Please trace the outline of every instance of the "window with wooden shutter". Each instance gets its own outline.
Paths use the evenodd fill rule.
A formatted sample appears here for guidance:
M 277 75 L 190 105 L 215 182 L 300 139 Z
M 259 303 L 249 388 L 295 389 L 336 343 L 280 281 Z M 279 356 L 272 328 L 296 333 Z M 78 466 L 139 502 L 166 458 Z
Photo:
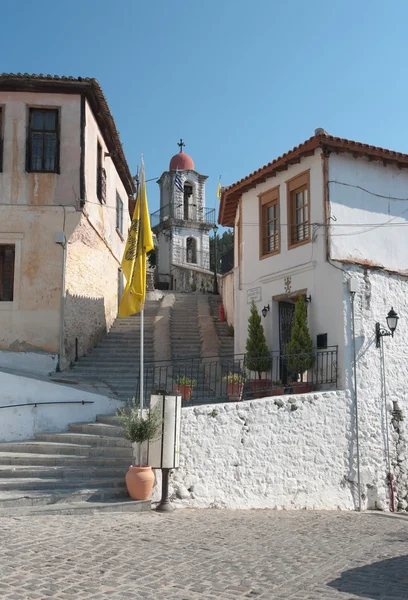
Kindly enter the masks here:
M 279 191 L 279 187 L 275 187 L 259 196 L 259 227 L 260 249 L 260 259 L 276 254 L 280 252 L 280 220 Z
M 13 301 L 14 289 L 14 274 L 15 252 L 15 245 L 0 245 L 0 302 L 9 302 Z
M 289 249 L 310 241 L 310 172 L 307 171 L 292 179 L 287 182 L 288 214 L 288 231 Z

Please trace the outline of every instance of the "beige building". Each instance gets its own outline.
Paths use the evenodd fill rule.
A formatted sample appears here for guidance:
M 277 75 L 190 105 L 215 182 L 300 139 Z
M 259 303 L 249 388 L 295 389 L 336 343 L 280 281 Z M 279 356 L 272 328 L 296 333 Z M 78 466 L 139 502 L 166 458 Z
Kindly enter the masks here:
M 64 368 L 78 355 L 82 355 L 92 348 L 110 327 L 117 314 L 118 298 L 122 284 L 120 265 L 135 187 L 109 107 L 98 82 L 93 79 L 10 74 L 0 77 L 0 365 L 17 365 L 24 356 L 31 363 L 34 355 L 46 365 Z

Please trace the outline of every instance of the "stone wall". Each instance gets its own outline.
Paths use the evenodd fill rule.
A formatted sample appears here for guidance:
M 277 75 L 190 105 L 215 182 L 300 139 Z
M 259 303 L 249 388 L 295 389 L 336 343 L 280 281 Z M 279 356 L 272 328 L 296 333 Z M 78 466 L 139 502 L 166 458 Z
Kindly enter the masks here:
M 301 509 L 355 509 L 354 483 L 349 483 L 353 476 L 353 466 L 350 462 L 349 442 L 353 425 L 353 413 L 350 393 L 337 391 L 295 396 L 284 396 L 247 402 L 219 404 L 183 409 L 180 466 L 172 475 L 172 494 L 176 504 L 192 507 Z
M 75 339 L 78 338 L 78 345 L 79 357 L 85 354 L 94 347 L 110 328 L 117 315 L 118 305 L 119 273 L 119 262 L 110 251 L 107 245 L 83 215 L 80 223 L 71 237 L 68 244 L 66 272 L 66 299 L 64 317 L 64 355 L 63 367 L 67 366 L 75 357 Z

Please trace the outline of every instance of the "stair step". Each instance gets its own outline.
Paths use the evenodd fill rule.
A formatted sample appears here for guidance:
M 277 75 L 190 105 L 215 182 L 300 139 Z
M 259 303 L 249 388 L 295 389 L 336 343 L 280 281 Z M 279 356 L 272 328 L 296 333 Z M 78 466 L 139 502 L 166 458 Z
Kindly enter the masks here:
M 33 452 L 0 452 L 0 464 L 6 466 L 63 466 L 69 468 L 69 466 L 79 466 L 82 468 L 101 467 L 114 468 L 125 468 L 129 463 L 128 457 L 114 457 L 104 456 L 100 457 L 96 456 L 92 457 L 83 456 L 68 454 L 70 455 L 58 454 L 36 454 Z
M 124 512 L 151 512 L 151 500 L 141 501 L 135 501 L 125 497 L 117 499 L 113 497 L 107 499 L 103 502 L 99 501 L 94 501 L 92 498 L 87 501 L 67 502 L 56 502 L 52 504 L 26 506 L 22 506 L 6 508 L 0 508 L 0 517 L 5 516 L 24 516 L 47 515 L 73 515 L 92 514 L 102 512 L 111 512 L 115 513 Z
M 47 433 L 35 434 L 36 441 L 61 443 L 66 444 L 83 444 L 88 446 L 105 447 L 112 447 L 131 448 L 130 442 L 120 437 L 111 437 L 102 435 L 98 435 L 86 433 L 79 433 L 70 432 L 66 433 Z
M 99 435 L 111 437 L 118 437 L 123 439 L 123 429 L 120 425 L 120 420 L 117 425 L 110 424 L 96 423 L 77 423 L 69 425 L 69 430 L 76 433 L 82 433 L 86 434 Z
M 82 485 L 82 487 L 73 490 L 65 489 L 56 489 L 58 488 L 38 490 L 26 490 L 22 491 L 16 490 L 0 492 L 0 509 L 12 508 L 28 506 L 41 506 L 59 503 L 69 503 L 85 501 L 105 501 L 113 499 L 129 498 L 126 488 L 102 488 Z
M 89 478 L 85 483 L 82 479 L 46 478 L 35 477 L 19 478 L 0 478 L 0 492 L 16 490 L 50 490 L 55 489 L 59 490 L 68 489 L 73 491 L 84 487 L 92 489 L 99 489 L 106 488 L 111 489 L 122 488 L 126 487 L 125 476 L 121 477 L 111 478 Z
M 58 454 L 64 454 L 85 456 L 92 457 L 119 457 L 132 459 L 132 451 L 131 447 L 99 446 L 79 444 L 62 443 L 41 441 L 30 441 L 28 442 L 14 442 L 4 443 L 0 445 L 0 452 L 15 452 L 22 453 L 49 454 L 53 455 Z
M 110 479 L 112 478 L 123 479 L 129 466 L 129 460 L 124 467 L 102 467 L 98 466 L 92 467 L 68 467 L 64 465 L 56 466 L 11 465 L 0 465 L 0 482 L 4 479 L 17 479 L 21 478 L 30 479 L 64 479 L 73 480 L 85 478 L 89 481 L 96 479 Z

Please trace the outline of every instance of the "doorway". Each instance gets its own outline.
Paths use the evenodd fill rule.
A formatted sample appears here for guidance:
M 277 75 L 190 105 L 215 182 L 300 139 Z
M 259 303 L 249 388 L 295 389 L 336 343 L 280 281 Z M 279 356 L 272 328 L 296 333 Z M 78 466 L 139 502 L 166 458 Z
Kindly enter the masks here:
M 290 302 L 280 301 L 279 304 L 279 340 L 280 362 L 280 378 L 283 384 L 288 383 L 288 378 L 290 374 L 288 371 L 288 366 L 286 357 L 287 351 L 287 346 L 291 339 L 291 335 L 294 322 L 294 318 L 295 304 Z

